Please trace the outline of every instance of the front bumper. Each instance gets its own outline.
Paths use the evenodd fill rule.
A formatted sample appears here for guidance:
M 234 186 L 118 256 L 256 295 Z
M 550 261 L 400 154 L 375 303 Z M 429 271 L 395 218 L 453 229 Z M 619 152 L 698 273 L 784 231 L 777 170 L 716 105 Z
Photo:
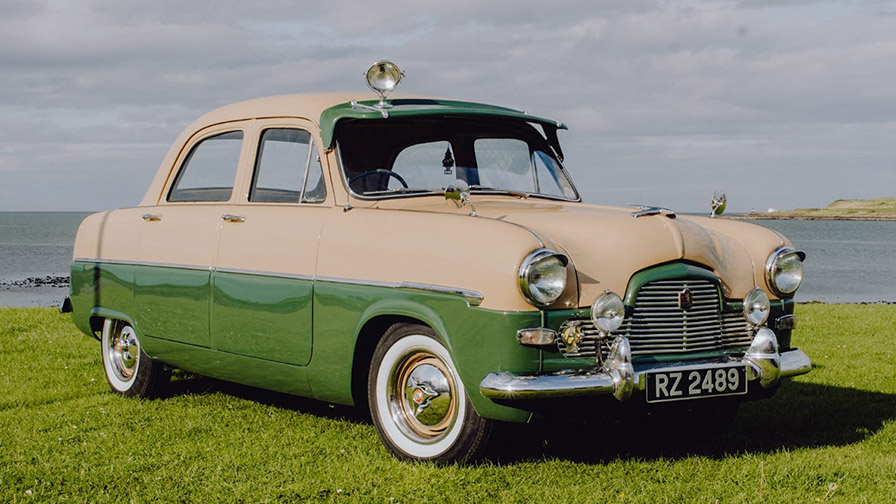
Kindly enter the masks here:
M 805 353 L 797 349 L 779 353 L 777 339 L 773 331 L 763 327 L 757 333 L 749 349 L 741 358 L 727 357 L 711 360 L 684 361 L 672 364 L 666 363 L 655 363 L 634 367 L 631 361 L 631 352 L 628 340 L 621 336 L 616 338 L 608 357 L 602 367 L 533 375 L 517 375 L 506 372 L 494 372 L 485 376 L 480 385 L 480 393 L 488 399 L 515 400 L 602 395 L 612 394 L 620 401 L 626 401 L 634 391 L 644 391 L 646 387 L 645 372 L 665 370 L 708 369 L 719 367 L 728 367 L 733 363 L 745 363 L 747 370 L 747 379 L 766 389 L 774 387 L 782 378 L 808 373 L 811 369 L 811 361 Z

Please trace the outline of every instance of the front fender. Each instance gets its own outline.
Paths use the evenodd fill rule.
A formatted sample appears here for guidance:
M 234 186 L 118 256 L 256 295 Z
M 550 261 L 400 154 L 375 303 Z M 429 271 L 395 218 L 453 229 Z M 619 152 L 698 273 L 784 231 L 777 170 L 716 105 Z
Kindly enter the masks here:
M 529 416 L 529 412 L 496 404 L 479 393 L 479 383 L 488 373 L 500 370 L 538 372 L 542 355 L 539 350 L 518 345 L 516 334 L 517 329 L 540 325 L 541 316 L 539 311 L 511 312 L 489 310 L 470 306 L 463 297 L 444 293 L 423 292 L 407 289 L 333 282 L 316 282 L 314 297 L 314 336 L 312 357 L 308 370 L 313 396 L 321 400 L 351 405 L 351 381 L 354 350 L 361 332 L 367 322 L 381 316 L 407 317 L 429 325 L 442 339 L 449 351 L 475 409 L 484 417 L 512 421 L 525 421 Z

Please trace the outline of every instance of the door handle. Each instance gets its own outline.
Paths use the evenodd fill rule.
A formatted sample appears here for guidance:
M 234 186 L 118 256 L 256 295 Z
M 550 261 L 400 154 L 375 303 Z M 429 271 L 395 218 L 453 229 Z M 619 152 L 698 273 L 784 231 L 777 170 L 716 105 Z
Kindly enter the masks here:
M 150 222 L 159 221 L 161 220 L 161 215 L 149 214 L 148 213 L 141 216 L 144 221 Z
M 222 219 L 228 222 L 242 223 L 246 221 L 245 217 L 229 214 L 224 214 L 223 216 L 222 214 Z

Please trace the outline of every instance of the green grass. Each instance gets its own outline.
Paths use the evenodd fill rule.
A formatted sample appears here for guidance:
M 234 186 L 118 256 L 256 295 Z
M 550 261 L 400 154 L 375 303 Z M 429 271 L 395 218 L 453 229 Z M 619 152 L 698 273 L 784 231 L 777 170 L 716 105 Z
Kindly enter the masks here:
M 173 383 L 170 396 L 154 400 L 123 399 L 110 393 L 102 375 L 98 343 L 78 332 L 66 317 L 48 309 L 0 309 L 0 502 L 487 502 L 702 503 L 895 502 L 896 490 L 896 306 L 810 304 L 797 307 L 800 324 L 794 339 L 817 364 L 813 372 L 785 384 L 773 399 L 744 404 L 734 425 L 716 443 L 689 451 L 663 448 L 639 435 L 637 428 L 617 435 L 610 427 L 569 423 L 509 430 L 504 437 L 505 449 L 480 465 L 467 467 L 401 463 L 388 456 L 371 425 L 353 410 L 185 375 Z

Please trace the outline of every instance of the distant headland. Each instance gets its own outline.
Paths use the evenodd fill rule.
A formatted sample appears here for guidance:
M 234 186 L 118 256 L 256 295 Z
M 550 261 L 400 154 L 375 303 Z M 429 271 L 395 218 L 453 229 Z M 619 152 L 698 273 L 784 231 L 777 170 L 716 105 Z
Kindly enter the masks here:
M 896 198 L 863 199 L 843 199 L 837 200 L 824 208 L 803 208 L 783 211 L 771 210 L 767 212 L 753 212 L 746 214 L 737 214 L 725 215 L 725 217 L 733 219 L 801 220 L 860 220 L 883 221 L 896 221 Z

